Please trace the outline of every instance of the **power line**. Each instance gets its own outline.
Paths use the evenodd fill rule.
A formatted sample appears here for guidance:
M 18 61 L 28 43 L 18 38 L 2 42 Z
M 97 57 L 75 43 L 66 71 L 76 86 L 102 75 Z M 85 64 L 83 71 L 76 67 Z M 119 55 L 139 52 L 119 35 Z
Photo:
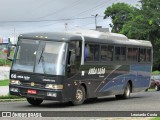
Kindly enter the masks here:
M 69 7 L 69 6 L 73 6 L 74 5 L 80 1 L 82 0 L 78 0 L 74 2 L 58 10 L 47 15 L 41 17 L 39 18 L 43 18 L 54 15 L 55 14 L 58 12 L 62 11 Z
M 93 7 L 89 9 L 79 13 L 71 17 L 71 18 L 74 17 L 78 16 L 90 11 L 94 11 L 93 10 L 98 8 L 106 4 L 105 3 L 107 3 L 108 4 L 113 2 L 111 2 L 112 0 L 109 1 L 107 1 L 109 2 L 105 1 L 100 4 Z M 112 1 L 115 2 L 119 0 L 117 0 Z
M 77 14 L 73 16 L 70 17 L 72 18 L 85 13 L 92 10 L 93 12 L 93 10 L 98 8 L 106 3 L 106 0 L 105 2 L 101 2 L 100 4 L 89 9 Z M 46 25 L 47 26 L 53 25 L 59 23 L 61 22 L 57 22 L 52 24 Z M 117 0 L 112 1 L 115 2 L 119 0 Z M 110 0 L 109 3 L 112 3 Z
M 42 22 L 55 21 L 59 21 L 72 20 L 85 19 L 94 18 L 92 17 L 83 17 L 81 18 L 70 18 L 62 19 L 48 20 L 39 20 L 35 21 L 37 20 L 33 21 L 0 21 L 0 23 L 12 23 L 23 22 L 21 23 L 26 22 Z M 96 16 L 99 17 L 105 17 L 103 16 Z

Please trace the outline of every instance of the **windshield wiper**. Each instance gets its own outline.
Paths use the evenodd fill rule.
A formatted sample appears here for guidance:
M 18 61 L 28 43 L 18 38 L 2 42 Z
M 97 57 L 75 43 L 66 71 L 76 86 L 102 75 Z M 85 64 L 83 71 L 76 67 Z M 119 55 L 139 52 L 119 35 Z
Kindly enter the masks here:
M 44 48 L 43 48 L 39 59 L 38 64 L 39 64 L 43 56 Z
M 42 62 L 42 66 L 44 74 L 46 74 L 45 69 L 45 61 L 43 55 L 41 56 Z
M 43 48 L 39 59 L 38 64 L 39 64 L 42 59 L 42 66 L 44 74 L 46 73 L 45 70 L 45 62 L 43 54 L 44 50 L 44 48 Z

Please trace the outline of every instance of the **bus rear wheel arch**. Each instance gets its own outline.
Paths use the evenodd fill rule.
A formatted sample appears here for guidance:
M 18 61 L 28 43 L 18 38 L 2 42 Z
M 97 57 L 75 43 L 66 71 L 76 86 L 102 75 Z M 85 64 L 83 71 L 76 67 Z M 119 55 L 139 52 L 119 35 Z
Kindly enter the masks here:
M 85 89 L 83 85 L 80 85 L 76 90 L 75 94 L 73 98 L 72 103 L 74 105 L 79 105 L 84 103 L 86 97 L 86 93 Z
M 29 104 L 30 103 L 32 105 L 37 106 L 39 105 L 44 101 L 41 99 L 29 98 L 26 98 Z

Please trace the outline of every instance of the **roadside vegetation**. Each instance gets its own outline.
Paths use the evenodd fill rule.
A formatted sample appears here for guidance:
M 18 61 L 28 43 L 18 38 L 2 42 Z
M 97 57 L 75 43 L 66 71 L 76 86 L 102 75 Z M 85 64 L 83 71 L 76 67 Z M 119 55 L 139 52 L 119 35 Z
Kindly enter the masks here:
M 154 71 L 153 70 L 152 75 L 160 75 L 160 71 Z
M 4 59 L 0 59 L 0 66 L 10 66 L 11 65 L 11 61 Z
M 8 79 L 6 80 L 0 80 L 0 86 L 8 86 L 9 84 L 9 80 Z
M 0 99 L 19 99 L 23 97 L 11 95 L 6 95 L 4 96 L 0 96 Z
M 7 53 L 5 53 L 0 50 L 0 66 L 11 66 L 11 61 L 7 59 Z M 14 53 L 15 52 L 11 51 L 11 55 L 9 56 L 13 57 Z M 2 55 L 3 57 L 1 57 Z M 5 56 L 6 57 L 4 57 L 4 56 Z
M 156 118 L 152 118 L 151 120 L 160 120 L 160 117 L 154 117 Z
M 5 80 L 0 80 L 0 86 L 8 86 L 9 84 L 9 80 L 7 79 Z
M 109 26 L 113 29 L 111 31 L 115 33 L 120 33 L 125 35 L 130 39 L 146 40 L 151 41 L 151 42 L 153 46 L 153 69 L 156 70 L 160 70 L 160 26 L 160 4 L 159 0 L 140 0 L 138 4 L 134 7 L 128 4 L 124 3 L 116 3 L 109 7 L 107 7 L 104 13 L 105 14 L 104 19 L 109 18 L 111 18 L 112 22 Z

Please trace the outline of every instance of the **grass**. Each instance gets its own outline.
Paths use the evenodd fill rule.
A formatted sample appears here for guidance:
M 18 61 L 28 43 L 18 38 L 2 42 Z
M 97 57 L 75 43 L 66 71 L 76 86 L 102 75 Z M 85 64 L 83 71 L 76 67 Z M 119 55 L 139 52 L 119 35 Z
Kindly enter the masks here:
M 0 99 L 19 99 L 23 97 L 11 95 L 6 95 L 4 96 L 0 96 Z
M 160 117 L 154 117 L 156 118 L 152 118 L 151 120 L 160 120 Z
M 160 71 L 156 70 L 158 71 L 154 71 L 153 70 L 152 75 L 160 75 Z
M 7 66 L 5 65 L 10 66 L 11 65 L 11 61 L 10 61 L 6 59 L 0 59 L 0 66 Z
M 8 86 L 9 84 L 9 80 L 8 79 L 6 80 L 1 80 L 0 82 L 0 86 Z
M 12 63 L 10 60 L 6 59 L 4 59 L 0 58 L 0 66 L 7 66 L 5 65 L 10 66 L 11 66 L 11 62 Z M 0 50 L 0 55 L 8 57 L 6 56 L 8 55 Z M 14 54 L 13 50 L 12 50 L 10 54 L 10 56 L 12 59 Z

